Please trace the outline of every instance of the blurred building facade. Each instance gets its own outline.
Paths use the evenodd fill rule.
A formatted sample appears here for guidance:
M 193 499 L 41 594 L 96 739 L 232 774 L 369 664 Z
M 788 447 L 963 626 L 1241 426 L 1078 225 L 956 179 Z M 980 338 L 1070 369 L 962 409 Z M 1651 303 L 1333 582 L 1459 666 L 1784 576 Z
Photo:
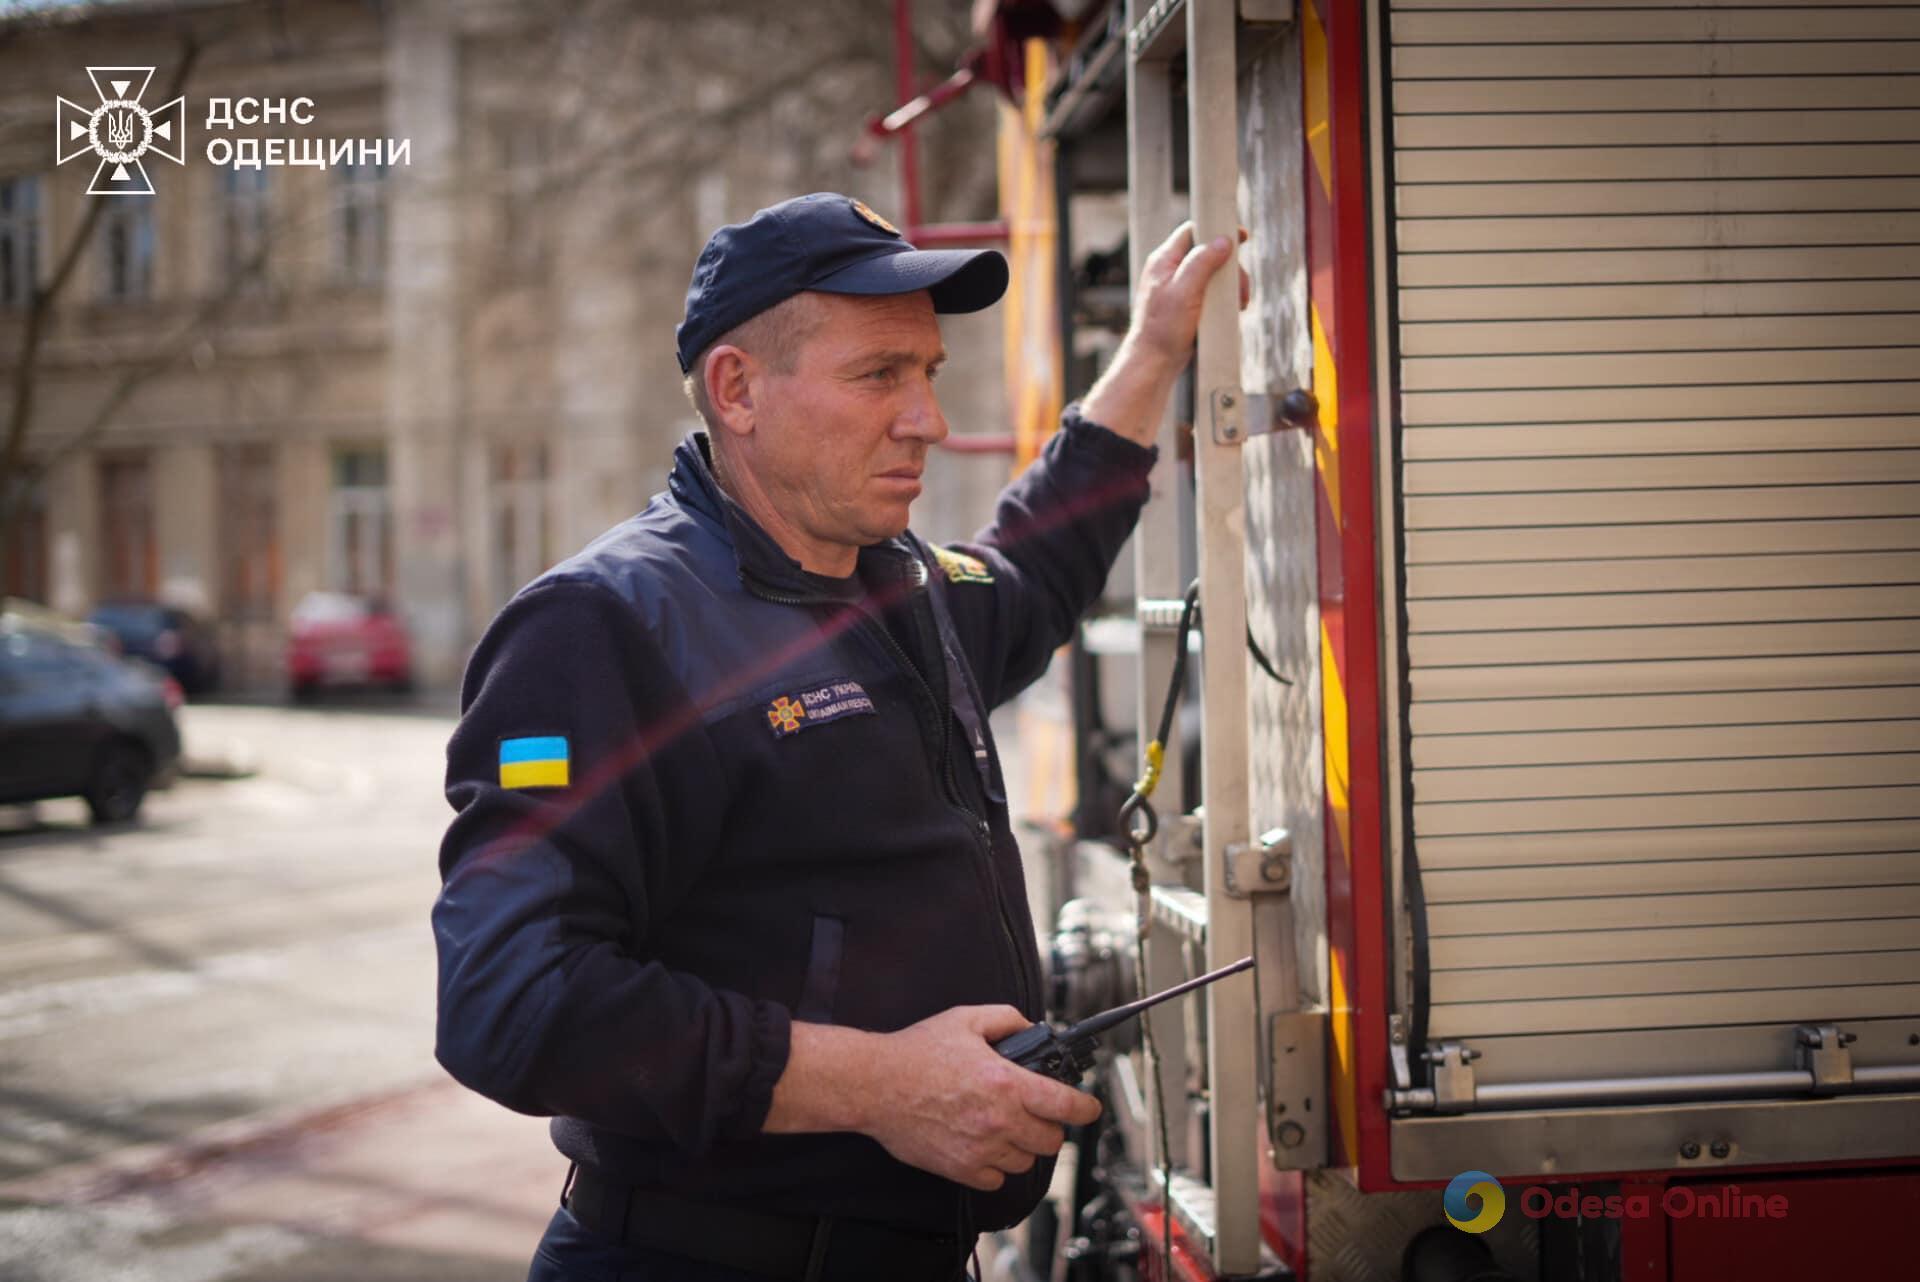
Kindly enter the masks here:
M 31 15 L 0 25 L 0 375 L 16 394 L 27 291 L 46 283 L 94 200 L 108 206 L 50 310 L 33 374 L 28 462 L 46 465 L 0 562 L 9 589 L 74 614 L 111 598 L 158 598 L 189 606 L 216 623 L 230 671 L 256 687 L 274 684 L 286 616 L 303 594 L 326 588 L 390 596 L 408 620 L 423 681 L 453 681 L 478 631 L 520 584 L 640 506 L 663 485 L 673 446 L 694 424 L 671 348 L 690 264 L 709 230 L 790 193 L 833 187 L 895 209 L 899 188 L 889 159 L 858 169 L 850 159 L 862 112 L 888 106 L 892 76 L 883 6 L 847 4 L 878 27 L 836 35 L 832 21 L 797 27 L 773 5 L 715 5 L 695 19 L 678 5 L 303 1 L 283 4 L 136 4 Z M 91 156 L 54 167 L 54 96 L 89 103 L 88 66 L 155 66 L 148 106 L 164 101 L 187 41 L 199 49 L 186 82 L 186 164 L 149 160 L 154 197 L 88 197 Z M 311 98 L 313 126 L 240 126 L 235 135 L 408 140 L 409 164 L 231 169 L 207 160 L 207 105 L 213 97 Z M 956 431 L 1006 432 L 998 319 L 991 313 L 946 326 L 956 376 L 942 386 Z M 938 459 L 916 524 L 935 537 L 958 537 L 983 518 L 1009 461 L 997 455 Z M 964 108 L 937 212 L 968 217 L 992 208 L 991 154 L 975 176 L 965 169 L 994 108 L 984 100 Z

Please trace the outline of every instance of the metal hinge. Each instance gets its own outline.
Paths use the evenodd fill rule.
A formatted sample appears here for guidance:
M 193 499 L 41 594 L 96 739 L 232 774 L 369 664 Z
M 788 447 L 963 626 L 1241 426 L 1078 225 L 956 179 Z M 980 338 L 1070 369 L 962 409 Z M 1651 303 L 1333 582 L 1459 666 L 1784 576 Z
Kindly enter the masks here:
M 1835 1094 L 1849 1089 L 1854 1085 L 1855 1075 L 1849 1046 L 1857 1040 L 1857 1035 L 1843 1031 L 1832 1025 L 1808 1025 L 1797 1028 L 1802 1066 L 1812 1074 L 1812 1089 L 1815 1094 Z
M 1262 833 L 1254 844 L 1229 844 L 1225 851 L 1225 885 L 1228 896 L 1244 899 L 1254 894 L 1289 892 L 1291 887 L 1292 861 L 1292 844 L 1289 832 L 1283 828 L 1275 828 Z
M 1434 1099 L 1434 1111 L 1441 1113 L 1456 1113 L 1469 1111 L 1475 1106 L 1476 1084 L 1472 1061 L 1481 1057 L 1481 1053 L 1459 1042 L 1443 1042 L 1429 1048 L 1425 1055 L 1433 1067 L 1432 1076 Z

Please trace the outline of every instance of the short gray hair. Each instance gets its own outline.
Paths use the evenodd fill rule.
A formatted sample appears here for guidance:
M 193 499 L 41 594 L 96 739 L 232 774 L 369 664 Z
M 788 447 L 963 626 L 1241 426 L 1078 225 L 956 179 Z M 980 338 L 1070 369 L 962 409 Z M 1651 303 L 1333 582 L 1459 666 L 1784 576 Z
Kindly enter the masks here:
M 736 346 L 764 359 L 776 372 L 791 373 L 803 347 L 822 322 L 821 309 L 812 293 L 800 292 L 759 313 L 718 338 L 698 354 L 683 382 L 684 391 L 698 414 L 710 429 L 718 430 L 715 413 L 706 391 L 704 379 L 705 364 L 715 348 L 722 345 Z

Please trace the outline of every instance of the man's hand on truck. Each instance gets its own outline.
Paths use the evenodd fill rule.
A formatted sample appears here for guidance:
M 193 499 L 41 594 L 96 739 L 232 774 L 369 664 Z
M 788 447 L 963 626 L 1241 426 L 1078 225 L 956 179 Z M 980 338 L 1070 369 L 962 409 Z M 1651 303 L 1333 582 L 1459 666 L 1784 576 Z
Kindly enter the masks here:
M 1153 444 L 1172 389 L 1191 357 L 1208 284 L 1235 253 L 1226 236 L 1195 247 L 1191 222 L 1182 224 L 1147 257 L 1136 289 L 1130 326 L 1111 364 L 1082 402 L 1084 417 L 1144 446 Z M 1239 304 L 1245 308 L 1250 296 L 1250 281 L 1243 269 L 1240 273 Z

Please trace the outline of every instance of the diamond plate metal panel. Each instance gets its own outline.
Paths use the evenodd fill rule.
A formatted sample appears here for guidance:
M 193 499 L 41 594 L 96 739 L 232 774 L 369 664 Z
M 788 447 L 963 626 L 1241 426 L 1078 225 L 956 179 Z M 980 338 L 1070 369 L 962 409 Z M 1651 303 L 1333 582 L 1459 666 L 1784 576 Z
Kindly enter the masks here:
M 1361 1193 L 1337 1172 L 1312 1172 L 1307 1179 L 1308 1275 L 1313 1282 L 1400 1282 L 1402 1256 L 1410 1240 L 1425 1228 L 1445 1224 L 1440 1189 L 1406 1193 Z M 1507 1215 L 1482 1237 L 1500 1265 L 1519 1282 L 1539 1282 L 1538 1224 L 1519 1214 L 1510 1192 Z
M 1322 1002 L 1326 993 L 1323 792 L 1324 754 L 1321 730 L 1315 476 L 1310 442 L 1297 431 L 1258 437 L 1245 446 L 1249 624 L 1257 642 L 1291 684 L 1283 687 L 1257 671 L 1251 677 L 1250 745 L 1251 801 L 1255 831 L 1282 825 L 1293 834 L 1298 867 L 1293 890 L 1304 1001 Z M 1299 37 L 1291 30 L 1263 47 L 1240 81 L 1241 159 L 1239 207 L 1250 236 L 1241 256 L 1252 282 L 1252 300 L 1242 315 L 1242 384 L 1248 392 L 1279 397 L 1309 381 L 1312 359 L 1307 303 Z

